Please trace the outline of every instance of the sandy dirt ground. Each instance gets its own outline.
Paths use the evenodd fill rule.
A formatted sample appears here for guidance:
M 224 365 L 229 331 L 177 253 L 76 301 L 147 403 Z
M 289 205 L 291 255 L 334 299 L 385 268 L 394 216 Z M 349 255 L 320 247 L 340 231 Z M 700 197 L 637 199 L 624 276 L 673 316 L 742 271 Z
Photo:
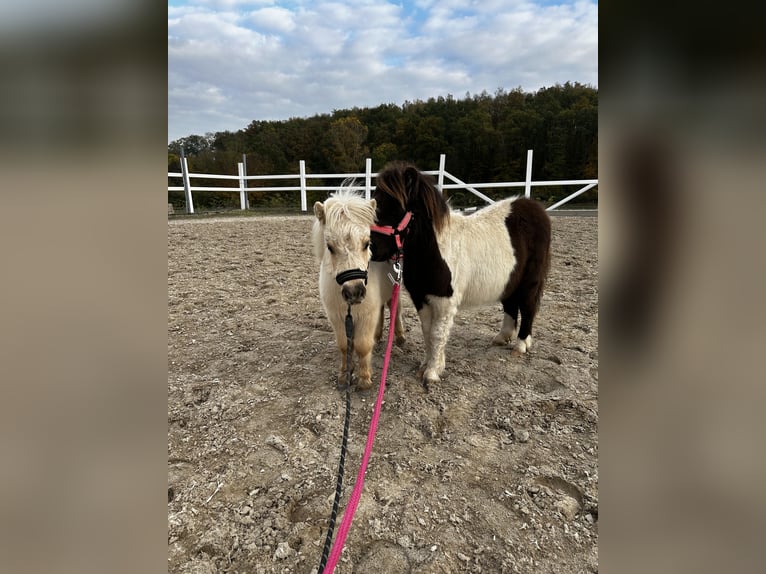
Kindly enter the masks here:
M 589 573 L 598 571 L 598 344 L 597 217 L 553 216 L 553 256 L 551 274 L 534 330 L 534 346 L 524 358 L 512 359 L 509 349 L 490 345 L 503 320 L 500 305 L 459 312 L 447 349 L 444 380 L 427 394 L 414 377 L 424 346 L 414 306 L 405 296 L 402 301 L 408 341 L 394 348 L 380 424 L 361 499 L 336 573 Z M 345 407 L 343 391 L 336 387 L 337 355 L 333 336 L 319 300 L 316 263 L 310 245 L 311 216 L 275 216 L 169 221 L 168 230 L 168 572 L 211 573 L 316 573 L 334 494 Z M 341 514 L 353 486 L 366 439 L 386 340 L 374 352 L 372 391 L 353 391 L 349 446 Z

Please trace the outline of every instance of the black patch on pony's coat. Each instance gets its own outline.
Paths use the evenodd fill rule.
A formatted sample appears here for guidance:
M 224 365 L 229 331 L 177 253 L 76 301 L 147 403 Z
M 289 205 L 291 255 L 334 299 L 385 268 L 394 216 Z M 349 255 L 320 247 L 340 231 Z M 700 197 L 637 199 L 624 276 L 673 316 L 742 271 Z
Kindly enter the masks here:
M 533 320 L 539 306 L 550 265 L 551 224 L 549 216 L 541 204 L 529 198 L 521 197 L 512 202 L 510 211 L 505 221 L 516 260 L 515 265 L 501 299 L 504 311 L 516 321 L 519 311 L 521 312 L 521 323 L 518 333 L 519 339 L 525 339 L 531 332 Z
M 403 248 L 404 263 L 403 270 L 403 282 L 418 312 L 422 308 L 426 301 L 427 296 L 451 297 L 453 293 L 451 282 L 451 272 L 438 247 L 435 231 L 431 222 L 418 218 L 412 223 L 412 228 Z

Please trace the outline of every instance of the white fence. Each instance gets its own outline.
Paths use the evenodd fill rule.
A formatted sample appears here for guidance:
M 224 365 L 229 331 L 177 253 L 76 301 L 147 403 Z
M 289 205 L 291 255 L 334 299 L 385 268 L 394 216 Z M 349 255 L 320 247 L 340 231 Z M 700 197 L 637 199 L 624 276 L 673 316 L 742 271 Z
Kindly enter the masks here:
M 216 175 L 196 173 L 189 173 L 187 158 L 182 157 L 182 172 L 168 172 L 168 178 L 182 178 L 183 186 L 168 186 L 168 191 L 184 191 L 186 200 L 186 213 L 194 214 L 192 192 L 213 191 L 239 193 L 241 210 L 249 209 L 248 191 L 300 191 L 301 211 L 307 211 L 307 191 L 334 191 L 339 186 L 307 186 L 307 179 L 364 179 L 364 185 L 354 186 L 358 189 L 363 189 L 368 200 L 372 192 L 372 180 L 377 174 L 372 172 L 372 160 L 367 157 L 365 173 L 331 174 L 307 174 L 304 160 L 299 161 L 299 175 L 245 175 L 245 167 L 243 162 L 238 163 L 238 175 Z M 532 187 L 553 186 L 584 186 L 565 198 L 548 207 L 547 210 L 554 210 L 598 185 L 598 179 L 584 180 L 531 181 L 533 150 L 527 150 L 526 181 L 519 182 L 466 183 L 455 177 L 445 170 L 446 155 L 440 154 L 439 170 L 424 170 L 425 173 L 435 176 L 440 190 L 451 189 L 465 189 L 488 203 L 496 202 L 479 191 L 479 189 L 498 188 L 524 188 L 524 196 L 530 197 Z M 191 178 L 200 179 L 238 180 L 239 187 L 223 187 L 191 186 Z M 294 180 L 298 180 L 298 186 L 248 188 L 247 181 L 282 180 Z M 443 183 L 448 179 L 453 183 Z

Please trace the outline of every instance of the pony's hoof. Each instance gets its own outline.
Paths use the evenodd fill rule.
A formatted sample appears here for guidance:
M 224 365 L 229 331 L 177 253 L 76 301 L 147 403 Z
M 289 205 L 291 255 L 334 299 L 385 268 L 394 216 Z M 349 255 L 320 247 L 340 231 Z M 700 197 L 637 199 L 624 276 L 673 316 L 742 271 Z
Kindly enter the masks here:
M 341 389 L 345 388 L 346 384 L 349 383 L 349 384 L 353 381 L 349 381 L 347 375 L 344 373 L 340 374 L 339 374 L 337 378 L 336 383 L 337 388 Z
M 361 378 L 357 380 L 357 388 L 360 390 L 369 390 L 372 386 L 372 382 L 370 378 L 365 379 Z
M 504 346 L 508 344 L 509 343 L 511 338 L 510 337 L 506 337 L 498 334 L 494 337 L 492 341 L 492 345 L 500 346 Z
M 422 383 L 427 390 L 429 386 L 440 384 L 441 380 L 437 370 L 431 369 L 424 369 L 423 373 L 420 376 Z
M 436 377 L 437 378 L 425 377 L 422 380 L 422 384 L 426 392 L 430 392 L 432 386 L 440 384 L 440 378 Z
M 526 337 L 526 339 L 519 339 L 514 346 L 510 356 L 514 357 L 519 357 L 525 354 L 531 347 L 532 343 L 531 335 Z

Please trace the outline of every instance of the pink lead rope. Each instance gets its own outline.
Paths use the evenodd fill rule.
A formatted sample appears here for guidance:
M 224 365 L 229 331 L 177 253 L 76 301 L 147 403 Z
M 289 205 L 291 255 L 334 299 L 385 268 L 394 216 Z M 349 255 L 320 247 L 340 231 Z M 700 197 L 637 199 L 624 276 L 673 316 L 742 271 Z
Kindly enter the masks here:
M 387 346 L 381 375 L 381 379 L 363 456 L 355 484 L 336 536 L 328 561 L 323 572 L 332 574 L 342 552 L 345 540 L 358 504 L 361 497 L 367 465 L 371 454 L 381 410 L 394 334 L 394 325 L 396 316 L 400 286 L 398 280 L 393 287 L 390 310 L 390 322 Z

